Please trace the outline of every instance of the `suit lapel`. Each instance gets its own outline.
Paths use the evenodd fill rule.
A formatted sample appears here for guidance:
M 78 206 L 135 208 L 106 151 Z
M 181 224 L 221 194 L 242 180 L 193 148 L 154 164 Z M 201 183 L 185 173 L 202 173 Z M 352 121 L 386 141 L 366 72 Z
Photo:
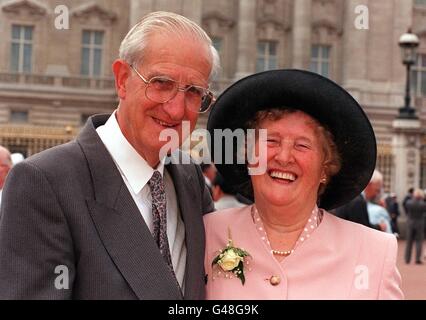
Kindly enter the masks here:
M 101 240 L 108 253 L 120 272 L 139 299 L 181 299 L 181 293 L 168 269 L 146 224 L 111 157 L 96 132 L 94 128 L 105 123 L 109 116 L 93 116 L 77 139 L 86 157 L 90 169 L 94 193 L 94 198 L 87 199 L 87 204 L 94 224 Z
M 200 194 L 198 181 L 195 181 L 189 169 L 194 167 L 191 165 L 176 165 L 172 163 L 166 166 L 166 168 L 170 174 L 173 180 L 182 217 L 185 227 L 185 241 L 187 249 L 187 254 L 185 274 L 185 293 L 184 298 L 190 300 L 199 299 L 203 298 L 204 286 L 204 264 L 205 236 L 201 210 L 200 205 L 200 199 L 195 196 Z M 177 153 L 173 154 L 175 158 Z

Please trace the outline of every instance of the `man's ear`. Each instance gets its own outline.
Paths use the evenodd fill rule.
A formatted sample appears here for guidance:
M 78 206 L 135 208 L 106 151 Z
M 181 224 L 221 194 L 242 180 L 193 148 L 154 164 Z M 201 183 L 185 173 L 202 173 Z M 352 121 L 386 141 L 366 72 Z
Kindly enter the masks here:
M 125 99 L 126 95 L 126 90 L 127 80 L 130 75 L 131 71 L 129 66 L 125 61 L 118 59 L 116 60 L 115 60 L 112 66 L 113 71 L 115 80 L 115 85 L 117 94 L 120 99 Z

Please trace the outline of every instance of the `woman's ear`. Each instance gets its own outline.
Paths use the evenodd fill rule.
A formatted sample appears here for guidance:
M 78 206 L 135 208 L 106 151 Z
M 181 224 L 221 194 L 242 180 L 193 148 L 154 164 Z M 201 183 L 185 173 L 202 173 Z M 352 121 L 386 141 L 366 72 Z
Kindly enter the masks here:
M 127 80 L 129 77 L 131 72 L 130 67 L 125 61 L 118 59 L 116 60 L 115 60 L 112 66 L 115 80 L 116 91 L 119 98 L 124 100 L 126 96 L 126 92 Z

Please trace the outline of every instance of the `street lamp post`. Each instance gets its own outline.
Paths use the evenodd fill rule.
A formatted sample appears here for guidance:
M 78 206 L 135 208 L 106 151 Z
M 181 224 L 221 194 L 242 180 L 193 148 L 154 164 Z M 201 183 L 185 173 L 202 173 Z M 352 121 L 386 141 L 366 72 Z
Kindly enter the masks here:
M 418 119 L 415 113 L 415 109 L 410 106 L 411 99 L 410 94 L 410 78 L 411 66 L 416 63 L 416 59 L 417 49 L 419 45 L 419 39 L 409 28 L 408 32 L 402 35 L 399 40 L 399 45 L 401 49 L 402 59 L 402 63 L 406 66 L 407 74 L 406 79 L 405 100 L 404 98 L 405 103 L 403 107 L 399 109 L 398 119 Z
M 403 107 L 399 109 L 399 114 L 393 122 L 392 126 L 394 130 L 392 140 L 392 151 L 394 163 L 394 171 L 392 179 L 393 190 L 396 192 L 398 197 L 402 199 L 409 187 L 417 187 L 420 180 L 420 150 L 422 129 L 420 119 L 416 116 L 415 109 L 410 106 L 410 72 L 411 66 L 415 64 L 416 60 L 416 50 L 419 45 L 419 38 L 408 29 L 408 32 L 402 35 L 399 40 L 399 45 L 401 49 L 402 57 L 402 62 L 406 67 L 407 76 L 405 92 L 405 103 Z

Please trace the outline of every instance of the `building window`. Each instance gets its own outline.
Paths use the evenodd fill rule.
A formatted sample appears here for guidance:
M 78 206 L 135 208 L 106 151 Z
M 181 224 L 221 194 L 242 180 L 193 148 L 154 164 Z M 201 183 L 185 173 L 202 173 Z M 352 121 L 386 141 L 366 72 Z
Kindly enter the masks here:
M 385 192 L 389 192 L 392 190 L 391 183 L 391 178 L 393 174 L 394 167 L 393 162 L 394 164 L 394 158 L 392 153 L 390 149 L 384 148 L 379 146 L 378 151 L 377 158 L 376 167 L 383 175 L 383 189 Z
M 102 56 L 104 31 L 96 31 L 84 30 L 82 36 L 82 42 L 81 65 L 81 74 L 87 76 L 101 76 L 102 72 Z
M 416 63 L 415 64 L 412 68 L 411 78 L 412 84 L 412 88 L 413 92 L 416 97 L 426 97 L 426 54 L 418 54 Z
M 311 49 L 311 58 L 310 71 L 314 72 L 326 77 L 329 77 L 330 73 L 330 46 L 320 45 L 313 45 Z
M 10 70 L 13 72 L 21 72 L 30 73 L 32 69 L 32 50 L 33 30 L 33 26 L 12 25 L 11 36 L 11 49 Z
M 256 71 L 258 72 L 270 70 L 277 69 L 277 42 L 271 41 L 259 41 L 257 45 L 257 58 Z
M 28 111 L 20 111 L 12 110 L 10 114 L 10 122 L 13 123 L 17 124 L 16 123 L 20 124 L 24 123 L 28 123 Z

